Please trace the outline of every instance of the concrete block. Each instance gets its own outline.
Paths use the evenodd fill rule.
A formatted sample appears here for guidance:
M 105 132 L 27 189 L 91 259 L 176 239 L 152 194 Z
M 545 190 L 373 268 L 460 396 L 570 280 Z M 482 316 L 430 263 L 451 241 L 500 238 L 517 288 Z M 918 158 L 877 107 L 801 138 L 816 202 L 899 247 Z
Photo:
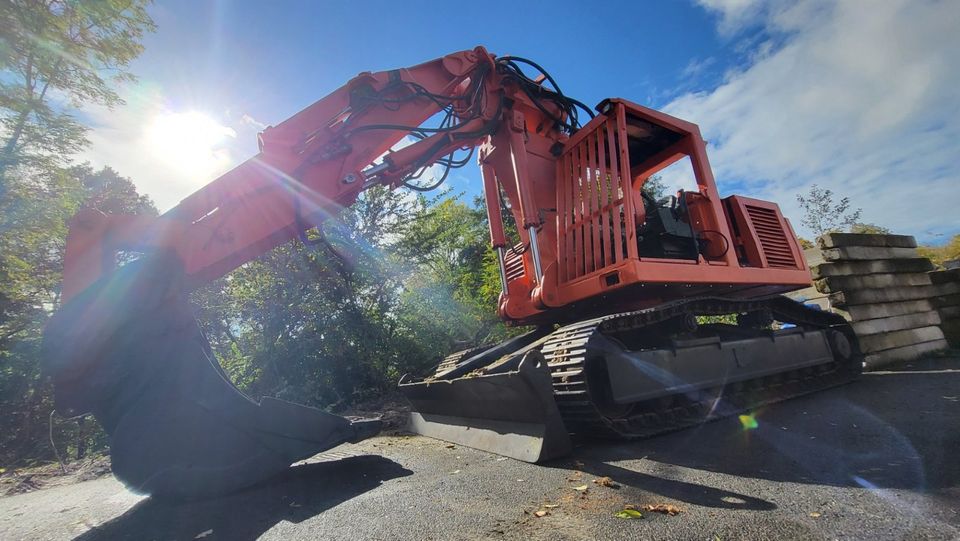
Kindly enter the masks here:
M 916 248 L 911 248 L 895 247 L 891 248 L 885 247 L 873 247 L 848 246 L 844 247 L 831 248 L 822 250 L 823 256 L 826 261 L 869 260 L 899 259 L 908 258 L 917 258 L 918 254 Z
M 856 321 L 876 319 L 891 317 L 907 314 L 927 312 L 933 309 L 933 303 L 928 299 L 916 299 L 918 300 L 884 303 L 870 304 L 850 306 L 843 308 L 834 307 L 833 311 L 841 315 L 851 321 Z
M 940 308 L 953 307 L 960 306 L 960 294 L 942 294 L 932 296 L 932 300 L 935 307 Z M 949 285 L 955 285 L 953 284 L 938 284 L 938 286 Z
M 896 331 L 939 325 L 941 322 L 940 314 L 934 310 L 924 312 L 853 322 L 852 327 L 858 336 L 865 336 Z
M 843 233 L 828 233 L 816 239 L 818 246 L 822 248 L 849 247 L 848 246 L 891 248 L 916 248 L 917 244 L 915 238 L 911 236 L 901 235 L 865 234 Z
M 948 348 L 947 340 L 941 339 L 929 342 L 891 349 L 876 353 L 865 355 L 864 362 L 866 370 L 874 370 L 892 363 L 903 361 L 909 361 L 914 360 L 924 355 Z
M 826 298 L 827 295 L 818 291 L 812 286 L 800 290 L 784 293 L 787 297 L 800 302 L 812 301 L 817 299 Z
M 934 284 L 933 287 L 935 292 L 935 296 L 944 296 L 956 293 L 958 292 L 958 287 L 960 287 L 960 281 L 955 282 L 951 281 L 949 282 L 943 282 Z
M 825 261 L 823 257 L 821 249 L 816 247 L 804 249 L 802 253 L 804 258 L 807 263 L 808 268 L 812 268 L 817 265 L 823 264 Z
M 908 273 L 906 274 L 873 274 L 858 276 L 837 276 L 821 278 L 814 282 L 816 289 L 823 293 L 829 293 L 854 290 L 897 287 L 923 286 L 932 284 L 928 273 Z
M 941 328 L 947 341 L 952 348 L 960 348 L 960 319 L 947 320 L 941 324 Z
M 925 258 L 910 258 L 905 259 L 870 260 L 862 261 L 839 261 L 821 264 L 816 266 L 810 265 L 812 275 L 814 279 L 832 276 L 861 275 L 887 273 L 912 273 L 932 271 L 934 267 L 931 261 Z
M 960 282 L 960 268 L 929 272 L 932 282 L 936 284 L 954 282 Z
M 960 319 L 960 305 L 956 306 L 950 306 L 942 307 L 938 309 L 942 321 L 954 319 Z
M 842 291 L 829 294 L 830 302 L 835 306 L 842 307 L 856 305 L 893 302 L 933 298 L 937 296 L 933 285 L 923 286 L 871 289 Z
M 863 336 L 858 337 L 860 342 L 861 350 L 865 353 L 874 353 L 889 349 L 897 348 L 927 342 L 944 339 L 944 335 L 939 326 L 931 326 Z

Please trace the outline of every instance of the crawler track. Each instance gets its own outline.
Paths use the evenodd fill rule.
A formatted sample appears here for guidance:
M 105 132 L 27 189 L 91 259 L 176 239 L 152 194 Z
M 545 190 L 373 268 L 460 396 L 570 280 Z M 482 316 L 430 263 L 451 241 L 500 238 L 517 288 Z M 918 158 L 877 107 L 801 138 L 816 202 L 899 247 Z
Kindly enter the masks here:
M 809 308 L 783 297 L 770 299 L 745 301 L 705 298 L 673 303 L 650 309 L 611 315 L 566 326 L 551 334 L 541 348 L 552 372 L 555 399 L 568 429 L 573 434 L 617 438 L 641 438 L 676 430 L 745 411 L 749 409 L 846 383 L 856 378 L 860 373 L 862 358 L 852 328 L 838 315 Z M 605 337 L 638 331 L 687 315 L 717 315 L 733 313 L 754 313 L 768 310 L 777 321 L 793 324 L 806 330 L 831 329 L 845 335 L 851 346 L 850 351 L 839 354 L 833 344 L 834 362 L 693 392 L 681 393 L 626 405 L 613 405 L 604 400 L 605 373 L 595 368 L 602 364 L 603 353 L 599 344 Z M 606 340 L 602 347 L 609 347 L 616 340 Z

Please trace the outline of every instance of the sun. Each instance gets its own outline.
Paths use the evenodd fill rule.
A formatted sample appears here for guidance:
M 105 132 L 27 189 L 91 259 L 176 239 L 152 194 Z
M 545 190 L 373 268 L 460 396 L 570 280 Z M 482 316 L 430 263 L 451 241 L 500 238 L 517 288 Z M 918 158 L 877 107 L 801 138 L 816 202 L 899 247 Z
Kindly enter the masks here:
M 164 163 L 185 176 L 207 178 L 226 169 L 230 164 L 230 157 L 224 144 L 229 138 L 236 138 L 236 132 L 231 128 L 221 125 L 209 115 L 198 111 L 174 112 L 167 111 L 156 115 L 145 129 L 147 147 Z

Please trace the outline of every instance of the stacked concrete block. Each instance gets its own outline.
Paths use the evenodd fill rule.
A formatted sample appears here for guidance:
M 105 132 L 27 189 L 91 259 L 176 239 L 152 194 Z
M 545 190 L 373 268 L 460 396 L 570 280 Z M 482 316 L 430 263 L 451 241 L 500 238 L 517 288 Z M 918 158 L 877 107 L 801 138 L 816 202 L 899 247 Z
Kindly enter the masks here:
M 960 287 L 960 267 L 947 270 L 931 272 L 930 277 L 937 294 L 932 300 L 934 305 L 937 309 L 941 320 L 941 327 L 947 340 L 952 348 L 960 348 L 960 295 L 957 291 Z
M 812 285 L 810 287 L 787 293 L 786 296 L 796 301 L 809 305 L 814 305 L 818 306 L 823 310 L 830 311 L 832 308 L 829 299 L 828 294 L 820 292 Z M 803 255 L 807 263 L 808 268 L 813 269 L 817 266 L 823 264 L 825 261 L 819 248 L 814 247 L 803 250 Z
M 830 233 L 817 239 L 824 262 L 811 268 L 816 289 L 827 296 L 831 309 L 847 317 L 858 336 L 868 369 L 899 361 L 913 359 L 921 355 L 948 347 L 940 326 L 941 320 L 933 300 L 941 294 L 941 287 L 932 282 L 930 272 L 933 267 L 930 261 L 917 255 L 915 238 L 909 236 Z M 953 285 L 960 294 L 960 282 Z

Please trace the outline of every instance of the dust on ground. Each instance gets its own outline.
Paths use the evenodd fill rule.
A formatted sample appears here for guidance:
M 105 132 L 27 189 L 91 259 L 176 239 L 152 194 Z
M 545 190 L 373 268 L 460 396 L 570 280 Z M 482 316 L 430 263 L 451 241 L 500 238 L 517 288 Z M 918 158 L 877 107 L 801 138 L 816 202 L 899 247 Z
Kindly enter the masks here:
M 71 484 L 99 478 L 111 474 L 110 456 L 105 455 L 95 455 L 61 465 L 55 462 L 38 466 L 18 468 L 8 468 L 4 471 L 0 471 L 0 496 L 8 496 L 56 486 Z M 408 434 L 405 429 L 410 408 L 409 403 L 400 394 L 392 393 L 379 398 L 360 402 L 347 408 L 338 414 L 348 417 L 371 418 L 380 418 L 383 423 L 381 435 L 396 436 Z
M 99 478 L 111 474 L 110 457 L 106 455 L 94 455 L 77 461 L 66 463 L 62 466 L 58 463 L 52 463 L 39 466 L 10 469 L 0 474 L 0 495 L 6 496 L 28 492 L 35 490 L 85 481 Z
M 354 417 L 365 418 L 379 418 L 382 422 L 381 435 L 391 436 L 409 434 L 406 429 L 410 410 L 410 404 L 400 393 L 390 393 L 381 397 L 357 403 L 336 414 L 350 418 Z

